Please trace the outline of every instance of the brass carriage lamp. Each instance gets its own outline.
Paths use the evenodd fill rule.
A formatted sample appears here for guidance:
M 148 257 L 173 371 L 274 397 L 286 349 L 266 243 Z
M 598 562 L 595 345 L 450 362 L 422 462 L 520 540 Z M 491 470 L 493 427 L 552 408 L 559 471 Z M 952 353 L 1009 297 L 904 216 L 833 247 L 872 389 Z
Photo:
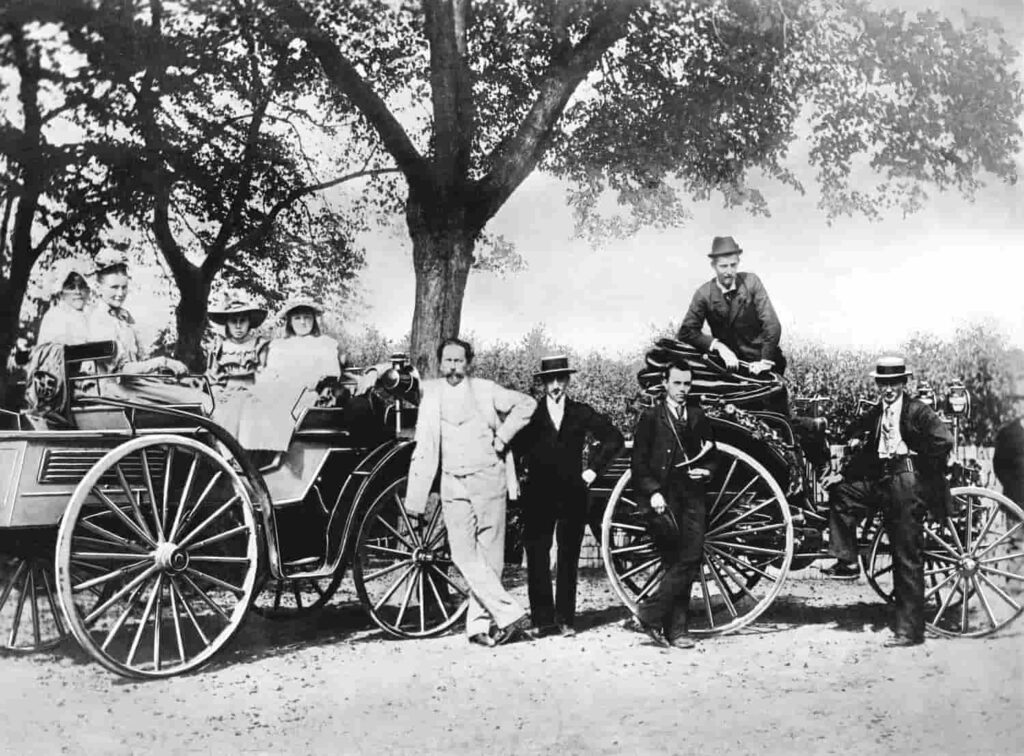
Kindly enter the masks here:
M 964 416 L 969 413 L 970 401 L 970 396 L 965 386 L 959 381 L 955 381 L 948 387 L 947 403 L 952 414 L 959 417 Z

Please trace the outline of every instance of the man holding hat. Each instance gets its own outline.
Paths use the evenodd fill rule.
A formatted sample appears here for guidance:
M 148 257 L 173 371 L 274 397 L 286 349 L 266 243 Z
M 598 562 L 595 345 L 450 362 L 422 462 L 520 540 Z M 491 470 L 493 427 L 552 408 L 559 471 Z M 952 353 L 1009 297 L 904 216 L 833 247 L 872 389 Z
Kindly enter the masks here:
M 912 375 L 902 357 L 881 357 L 871 375 L 875 379 L 882 401 L 854 422 L 850 435 L 853 439 L 867 436 L 847 466 L 842 480 L 831 489 L 830 536 L 829 550 L 839 561 L 823 574 L 830 577 L 851 579 L 858 576 L 856 526 L 865 517 L 880 507 L 892 554 L 895 613 L 895 637 L 890 645 L 909 646 L 923 643 L 925 624 L 924 607 L 923 522 L 926 512 L 941 519 L 950 512 L 952 505 L 948 484 L 944 476 L 947 458 L 953 446 L 953 440 L 945 424 L 929 406 L 905 393 L 907 380 Z
M 542 382 L 545 396 L 534 412 L 528 425 L 515 439 L 514 445 L 521 453 L 528 475 L 524 493 L 524 518 L 530 606 L 533 625 L 542 633 L 558 632 L 567 637 L 575 635 L 574 626 L 579 555 L 587 516 L 588 488 L 624 446 L 624 438 L 607 417 L 586 404 L 566 396 L 571 377 L 577 370 L 570 368 L 566 355 L 544 357 L 534 378 Z M 550 553 L 553 536 L 557 544 L 556 596 L 552 595 Z M 591 436 L 598 444 L 585 471 L 582 462 L 584 445 Z
M 782 375 L 787 364 L 779 347 L 781 326 L 765 287 L 755 274 L 737 271 L 742 250 L 731 236 L 714 238 L 709 258 L 716 277 L 697 288 L 679 329 L 677 339 L 705 352 L 716 352 L 729 370 L 737 370 L 740 360 L 750 363 L 749 372 L 756 374 L 770 370 Z M 706 321 L 711 331 L 710 337 L 701 330 Z

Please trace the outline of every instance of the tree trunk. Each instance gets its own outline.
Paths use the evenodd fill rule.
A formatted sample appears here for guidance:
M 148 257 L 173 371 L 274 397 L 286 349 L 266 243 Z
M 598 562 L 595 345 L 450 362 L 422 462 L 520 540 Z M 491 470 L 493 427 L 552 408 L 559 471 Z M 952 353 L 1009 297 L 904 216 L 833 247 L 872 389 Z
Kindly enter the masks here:
M 437 371 L 436 348 L 442 339 L 460 335 L 461 311 L 475 244 L 472 232 L 452 221 L 461 213 L 439 212 L 435 207 L 427 211 L 410 199 L 407 214 L 408 223 L 413 244 L 413 257 L 416 282 L 415 301 L 411 337 L 411 360 L 424 378 L 436 377 Z M 443 228 L 432 227 L 422 220 L 426 217 L 447 218 Z
M 206 366 L 205 355 L 202 348 L 202 342 L 206 327 L 210 283 L 197 268 L 194 273 L 186 279 L 176 276 L 180 297 L 176 310 L 177 339 L 174 351 L 175 358 L 183 362 L 193 372 L 204 372 Z

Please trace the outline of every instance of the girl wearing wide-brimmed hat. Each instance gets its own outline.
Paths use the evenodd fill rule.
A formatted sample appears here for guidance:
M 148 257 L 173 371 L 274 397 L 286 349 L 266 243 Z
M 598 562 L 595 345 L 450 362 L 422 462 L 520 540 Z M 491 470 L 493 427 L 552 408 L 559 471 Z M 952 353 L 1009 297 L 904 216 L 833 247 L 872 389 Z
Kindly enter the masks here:
M 238 439 L 242 446 L 251 450 L 286 451 L 294 428 L 296 412 L 317 402 L 315 388 L 324 377 L 341 377 L 343 358 L 339 352 L 338 342 L 320 332 L 319 318 L 324 308 L 311 297 L 292 297 L 282 307 L 279 318 L 284 324 L 285 335 L 272 341 L 269 347 L 266 368 L 257 375 L 257 382 L 240 417 Z
M 267 311 L 254 303 L 245 294 L 226 295 L 223 305 L 209 310 L 208 315 L 211 322 L 224 327 L 224 334 L 210 352 L 207 373 L 213 383 L 226 392 L 249 388 L 255 381 L 257 373 L 265 367 L 270 340 L 256 332 L 267 316 Z
M 48 276 L 48 292 L 51 297 L 51 305 L 42 318 L 36 340 L 37 344 L 52 343 L 71 345 L 83 343 L 89 340 L 89 329 L 87 308 L 90 296 L 90 287 L 88 283 L 89 269 L 84 262 L 71 258 L 57 260 Z

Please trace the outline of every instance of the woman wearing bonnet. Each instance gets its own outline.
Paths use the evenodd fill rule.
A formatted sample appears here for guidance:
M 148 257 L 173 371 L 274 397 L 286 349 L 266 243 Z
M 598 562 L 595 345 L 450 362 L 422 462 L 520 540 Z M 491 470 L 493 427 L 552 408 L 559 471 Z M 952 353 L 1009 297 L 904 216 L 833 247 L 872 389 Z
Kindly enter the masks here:
M 36 344 L 53 343 L 67 345 L 74 345 L 89 341 L 88 306 L 90 297 L 90 289 L 87 279 L 90 272 L 84 262 L 73 258 L 65 258 L 56 261 L 48 276 L 48 292 L 51 297 L 51 305 L 44 314 L 40 324 L 36 340 Z

